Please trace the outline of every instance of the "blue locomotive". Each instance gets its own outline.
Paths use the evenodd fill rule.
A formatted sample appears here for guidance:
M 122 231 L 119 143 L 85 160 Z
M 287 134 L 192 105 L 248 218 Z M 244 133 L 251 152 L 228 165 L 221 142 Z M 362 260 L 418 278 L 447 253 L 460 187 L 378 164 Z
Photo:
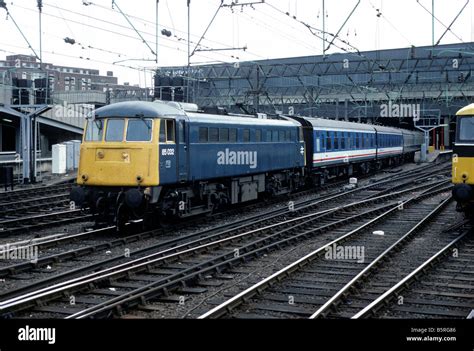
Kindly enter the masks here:
M 387 165 L 398 164 L 413 158 L 416 151 L 421 150 L 422 133 L 394 128 L 317 118 L 278 116 L 271 118 L 258 118 L 250 115 L 212 114 L 190 111 L 189 104 L 154 102 L 122 102 L 99 108 L 87 122 L 82 145 L 77 183 L 71 193 L 71 199 L 79 206 L 89 207 L 101 219 L 111 221 L 121 225 L 130 219 L 144 219 L 148 222 L 163 218 L 176 217 L 180 218 L 203 213 L 209 213 L 224 206 L 255 200 L 265 194 L 273 196 L 288 193 L 309 185 L 319 185 L 334 177 L 364 174 Z

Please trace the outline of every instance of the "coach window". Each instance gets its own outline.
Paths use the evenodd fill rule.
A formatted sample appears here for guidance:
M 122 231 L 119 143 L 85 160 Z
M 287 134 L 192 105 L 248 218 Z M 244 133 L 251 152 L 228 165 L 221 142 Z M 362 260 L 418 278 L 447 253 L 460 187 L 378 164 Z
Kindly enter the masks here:
M 229 141 L 232 142 L 237 142 L 237 129 L 235 128 L 231 128 L 229 131 Z
M 355 133 L 355 148 L 358 149 L 360 148 L 360 143 L 359 134 L 357 133 Z
M 257 142 L 261 142 L 262 132 L 260 129 L 257 129 L 255 132 L 255 141 Z
M 125 123 L 124 119 L 108 119 L 107 122 L 106 130 L 105 141 L 121 141 L 123 140 L 124 128 Z
M 291 140 L 291 134 L 289 130 L 286 130 L 285 133 L 285 140 L 286 142 L 290 142 Z
M 332 149 L 331 140 L 331 135 L 328 131 L 326 141 L 326 150 L 329 151 Z
M 102 141 L 103 131 L 103 121 L 101 120 L 88 120 L 87 123 L 86 131 L 85 136 L 85 141 Z
M 344 132 L 341 138 L 341 149 L 344 150 L 346 149 L 346 137 Z
M 199 142 L 203 143 L 208 142 L 208 128 L 204 127 L 199 127 Z
M 214 127 L 210 127 L 212 128 L 209 128 L 209 142 L 218 142 L 219 140 L 219 129 Z
M 227 128 L 220 128 L 219 131 L 219 141 L 222 142 L 228 142 L 229 140 L 229 129 Z
M 126 137 L 126 141 L 150 141 L 151 139 L 152 123 L 152 119 L 129 119 L 128 122 Z
M 338 150 L 339 148 L 339 132 L 334 132 L 334 141 L 333 146 L 334 150 Z

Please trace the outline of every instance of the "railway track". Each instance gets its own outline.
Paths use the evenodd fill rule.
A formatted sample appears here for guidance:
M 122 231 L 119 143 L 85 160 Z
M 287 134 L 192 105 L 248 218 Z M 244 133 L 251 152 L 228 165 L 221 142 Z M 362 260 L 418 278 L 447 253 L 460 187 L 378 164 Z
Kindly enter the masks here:
M 77 222 L 82 220 L 87 221 L 93 218 L 91 214 L 85 213 L 83 219 L 73 210 L 68 210 L 68 194 L 72 184 L 68 182 L 58 185 L 17 190 L 0 194 L 0 214 L 0 236 L 5 237 L 22 232 L 30 232 Z M 346 180 L 331 182 L 319 188 L 305 190 L 286 196 L 287 201 L 292 201 L 309 196 L 308 204 L 314 199 L 314 193 L 319 192 L 318 197 L 326 193 L 330 195 L 334 193 L 333 189 L 341 189 Z M 397 177 L 406 179 L 411 176 L 425 174 L 432 170 L 438 170 L 443 165 L 431 164 L 430 165 L 410 170 L 401 175 L 395 171 L 388 169 L 387 172 L 395 172 L 382 178 L 387 182 Z M 213 221 L 238 213 L 242 210 L 242 206 L 214 214 Z M 186 224 L 203 223 L 211 221 L 210 217 L 188 219 Z M 285 197 L 271 199 L 266 201 L 264 205 L 269 206 L 285 201 Z M 262 203 L 256 203 L 243 206 L 247 211 L 261 207 Z M 174 229 L 182 227 L 180 223 L 171 223 Z M 366 174 L 362 179 L 371 176 Z M 279 211 L 285 213 L 285 209 Z
M 68 182 L 59 184 L 47 186 L 41 186 L 25 189 L 21 189 L 10 191 L 4 192 L 0 192 L 0 205 L 3 203 L 12 203 L 18 201 L 23 201 L 27 199 L 31 199 L 44 197 L 56 194 L 69 193 L 72 186 L 72 182 Z
M 15 202 L 4 202 L 0 203 L 0 219 L 6 220 L 9 219 L 15 219 L 20 217 L 25 214 L 27 215 L 36 212 L 48 211 L 52 208 L 64 208 L 68 207 L 69 203 L 69 196 L 68 192 L 63 194 L 51 195 L 30 199 L 14 201 Z
M 8 236 L 20 232 L 36 230 L 47 228 L 54 226 L 62 225 L 80 221 L 90 220 L 94 217 L 90 214 L 86 214 L 81 210 L 77 209 L 73 210 L 69 210 L 61 208 L 61 209 L 55 211 L 42 214 L 36 214 L 0 221 L 0 236 Z
M 331 229 L 342 225 L 353 226 L 370 218 L 374 218 L 381 212 L 385 211 L 390 207 L 398 208 L 398 202 L 381 205 L 368 210 L 364 207 L 369 204 L 376 204 L 382 199 L 374 198 L 338 208 L 300 217 L 292 223 L 284 223 L 221 239 L 215 238 L 210 242 L 189 248 L 179 246 L 153 255 L 126 263 L 98 272 L 16 297 L 2 302 L 0 306 L 2 312 L 28 309 L 30 316 L 32 308 L 36 313 L 55 313 L 68 314 L 72 317 L 83 317 L 110 312 L 116 308 L 138 303 L 154 296 L 166 295 L 167 290 L 181 288 L 187 283 L 200 279 L 205 275 L 255 257 L 264 252 L 268 252 L 318 234 L 326 233 Z M 94 311 L 86 308 L 81 314 L 74 314 L 79 306 L 62 305 L 62 300 L 59 305 L 37 306 L 38 301 L 43 305 L 48 301 L 62 298 L 64 293 L 72 294 L 80 292 L 79 300 L 86 304 L 95 301 L 95 306 L 91 307 Z M 440 183 L 432 187 L 435 192 L 445 191 Z M 345 217 L 335 221 L 334 215 Z M 96 303 L 105 299 L 105 306 Z M 106 300 L 112 296 L 119 294 L 118 298 Z M 383 195 L 386 200 L 394 196 Z M 236 255 L 236 244 L 239 250 Z M 430 196 L 431 192 L 424 195 Z
M 350 191 L 340 191 L 341 182 L 329 186 L 318 196 L 293 202 L 293 208 L 289 210 L 288 206 L 277 208 L 228 223 L 212 228 L 207 227 L 203 230 L 192 233 L 188 236 L 176 240 L 175 232 L 190 226 L 208 225 L 208 218 L 197 218 L 193 223 L 185 222 L 169 228 L 161 228 L 147 232 L 137 234 L 136 226 L 129 238 L 123 237 L 110 241 L 109 246 L 111 248 L 121 244 L 134 241 L 138 238 L 158 236 L 162 237 L 168 235 L 171 240 L 165 241 L 165 245 L 153 246 L 153 250 L 162 248 L 166 245 L 176 244 L 224 230 L 244 228 L 248 226 L 264 225 L 279 220 L 281 216 L 294 216 L 300 213 L 304 213 L 324 205 L 328 208 L 335 205 L 341 198 L 357 194 L 360 199 L 373 197 L 378 194 L 385 194 L 387 189 L 394 190 L 411 185 L 412 181 L 402 181 L 414 173 L 410 172 L 408 174 L 404 173 L 402 177 L 399 177 L 400 183 L 394 183 L 394 175 L 385 177 L 378 181 Z M 60 244 L 64 245 L 86 240 L 97 234 L 113 234 L 112 228 L 108 227 L 96 230 L 88 230 L 82 233 L 69 235 L 63 235 L 40 243 L 39 239 L 35 239 L 25 247 L 34 246 L 38 249 L 55 248 Z M 42 264 L 46 265 L 53 261 L 57 262 L 61 261 L 66 257 L 78 257 L 96 251 L 103 247 L 103 242 L 94 246 L 82 247 L 81 249 L 58 253 L 41 258 L 34 265 L 29 262 L 12 266 L 8 269 L 13 275 L 27 267 L 37 267 Z M 222 219 L 239 214 L 242 209 L 232 209 L 216 215 L 213 219 L 217 222 Z M 291 199 L 295 200 L 299 197 L 305 197 L 307 192 L 297 194 Z M 260 204 L 253 204 L 246 210 L 250 210 Z M 21 221 L 13 221 L 7 223 L 18 223 L 25 224 Z M 332 186 L 340 188 L 331 192 Z M 417 179 L 424 180 L 423 175 Z M 423 174 L 430 171 L 423 170 Z M 365 190 L 370 192 L 364 195 Z M 372 189 L 377 189 L 373 193 Z
M 65 262 L 68 268 L 68 261 L 84 257 L 88 255 L 118 248 L 128 244 L 154 237 L 159 237 L 158 243 L 130 252 L 130 257 L 138 257 L 161 250 L 166 250 L 178 245 L 202 243 L 206 240 L 211 240 L 215 238 L 223 238 L 243 233 L 250 227 L 258 227 L 280 222 L 285 220 L 288 215 L 294 216 L 306 213 L 315 209 L 329 209 L 333 206 L 337 206 L 336 201 L 341 201 L 341 196 L 351 196 L 376 187 L 381 195 L 386 193 L 386 188 L 381 186 L 387 184 L 387 178 L 383 180 L 355 190 L 351 192 L 327 194 L 314 199 L 304 200 L 300 202 L 296 202 L 293 210 L 279 208 L 255 215 L 251 215 L 244 219 L 197 231 L 181 236 L 177 236 L 174 230 L 164 229 L 135 233 L 131 235 L 109 240 L 103 240 L 114 233 L 114 228 L 110 227 L 69 235 L 63 235 L 46 240 L 40 240 L 36 239 L 32 242 L 25 242 L 21 247 L 26 250 L 34 248 L 41 251 L 41 256 L 33 262 L 28 261 L 0 266 L 0 277 L 14 277 L 19 274 L 50 265 L 54 265 L 55 271 L 60 270 L 61 263 Z M 122 255 L 123 250 L 117 249 L 117 256 L 89 264 L 53 277 L 45 279 L 40 283 L 10 291 L 8 296 L 16 294 L 20 291 L 27 291 L 57 282 L 67 277 L 106 267 L 111 264 L 127 260 Z M 363 196 L 358 196 L 357 199 L 374 198 L 375 193 L 370 191 Z M 79 247 L 66 250 L 57 250 L 59 244 Z M 412 185 L 412 181 L 397 183 L 396 188 Z M 95 236 L 100 236 L 101 240 L 94 240 Z M 411 192 L 415 188 L 408 188 L 407 193 Z M 16 250 L 19 244 L 13 244 Z M 5 297 L 5 291 L 0 296 Z M 49 254 L 47 248 L 51 249 Z M 88 243 L 89 238 L 92 242 Z
M 400 218 L 399 213 L 390 215 L 388 210 L 384 215 L 389 217 L 376 227 L 385 231 L 384 237 L 375 237 L 371 229 L 361 227 L 321 247 L 240 293 L 200 316 L 200 318 L 217 318 L 221 317 L 232 318 L 350 318 L 387 290 L 418 262 L 429 256 L 459 235 L 455 229 L 445 231 L 446 226 L 456 217 L 451 197 L 447 197 L 443 202 L 427 213 L 429 207 L 420 213 L 420 206 L 405 209 Z M 327 255 L 336 246 L 340 248 L 368 248 L 362 262 L 342 256 L 338 259 Z M 404 235 L 399 236 L 393 231 L 394 225 Z
M 351 317 L 355 319 L 362 318 L 453 318 L 470 319 L 474 318 L 474 287 L 472 274 L 474 266 L 474 237 L 471 228 L 464 230 L 450 242 L 433 254 L 415 266 L 412 266 L 408 273 L 390 289 L 373 301 L 370 305 L 366 306 Z

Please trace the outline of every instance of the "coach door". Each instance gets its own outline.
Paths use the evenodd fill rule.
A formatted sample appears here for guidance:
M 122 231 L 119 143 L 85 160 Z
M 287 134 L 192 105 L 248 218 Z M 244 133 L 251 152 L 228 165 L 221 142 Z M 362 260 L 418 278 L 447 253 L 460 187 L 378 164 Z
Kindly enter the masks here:
M 186 130 L 186 121 L 183 119 L 179 119 L 177 124 L 178 144 L 178 181 L 187 181 L 188 175 L 188 134 Z

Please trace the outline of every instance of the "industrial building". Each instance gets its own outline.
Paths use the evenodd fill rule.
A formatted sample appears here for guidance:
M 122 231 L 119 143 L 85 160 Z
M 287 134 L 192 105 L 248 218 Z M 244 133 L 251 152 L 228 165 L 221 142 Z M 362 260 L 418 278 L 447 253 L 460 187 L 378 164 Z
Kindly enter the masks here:
M 17 179 L 27 181 L 34 180 L 44 171 L 50 171 L 51 167 L 52 145 L 70 140 L 81 139 L 85 117 L 95 108 L 109 103 L 126 100 L 144 100 L 151 99 L 153 95 L 151 90 L 129 85 L 128 82 L 120 85 L 112 70 L 103 75 L 96 69 L 60 66 L 49 63 L 40 64 L 36 56 L 22 55 L 10 55 L 0 62 L 1 83 L 0 88 L 0 166 L 14 166 Z
M 250 112 L 295 114 L 304 115 L 414 128 L 413 117 L 420 116 L 420 124 L 451 124 L 456 111 L 472 101 L 474 94 L 474 82 L 471 75 L 474 63 L 473 49 L 474 43 L 463 43 L 360 52 L 347 52 L 322 55 L 251 61 L 236 63 L 223 63 L 185 67 L 171 67 L 158 69 L 155 90 L 156 97 L 172 99 L 176 90 L 183 91 L 183 100 L 195 102 L 202 107 L 221 107 L 231 112 Z M 451 126 L 441 133 L 439 127 L 429 142 L 437 148 L 449 145 L 455 129 Z

